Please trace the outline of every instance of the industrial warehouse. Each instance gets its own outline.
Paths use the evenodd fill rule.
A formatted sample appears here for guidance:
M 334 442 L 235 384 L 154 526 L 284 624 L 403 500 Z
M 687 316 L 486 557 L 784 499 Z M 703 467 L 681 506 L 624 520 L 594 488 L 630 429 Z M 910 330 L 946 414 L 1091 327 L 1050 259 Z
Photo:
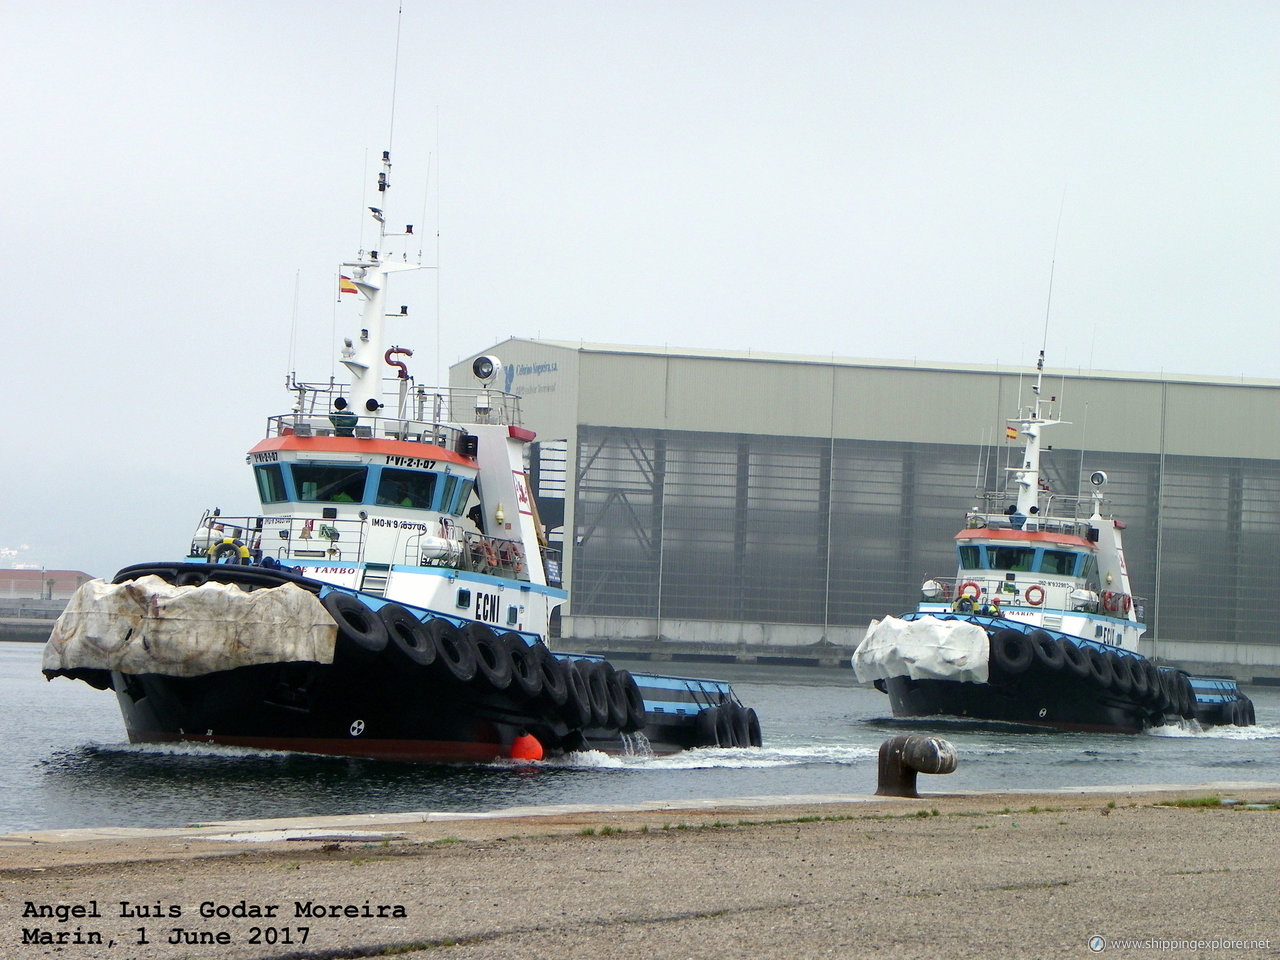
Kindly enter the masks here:
M 683 350 L 513 338 L 486 350 L 504 363 L 495 386 L 520 396 L 525 424 L 537 432 L 529 473 L 552 544 L 563 551 L 562 573 L 573 594 L 560 622 L 561 646 L 658 656 L 780 662 L 846 660 L 872 619 L 914 608 L 924 579 L 955 574 L 954 536 L 980 491 L 999 489 L 1020 448 L 1006 439 L 1007 421 L 1029 402 L 1034 369 Z M 1169 661 L 1212 665 L 1249 681 L 1280 677 L 1273 576 L 1280 550 L 1280 382 L 1049 368 L 1043 382 L 1065 424 L 1056 428 L 1043 466 L 1053 495 L 1078 496 L 1092 471 L 1105 471 L 1111 511 L 1124 525 L 1130 573 L 1147 626 L 1143 651 Z M 451 370 L 454 385 L 472 384 L 469 359 Z

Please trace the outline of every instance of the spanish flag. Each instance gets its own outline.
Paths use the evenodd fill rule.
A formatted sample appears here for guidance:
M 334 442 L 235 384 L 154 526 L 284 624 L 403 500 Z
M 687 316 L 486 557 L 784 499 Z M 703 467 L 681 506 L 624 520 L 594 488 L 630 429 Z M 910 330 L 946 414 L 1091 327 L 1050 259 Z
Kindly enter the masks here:
M 1006 440 L 1016 440 L 1018 435 L 1016 428 L 1012 426 L 1006 426 Z
M 357 294 L 359 291 L 351 279 L 344 275 L 340 275 L 339 294 Z

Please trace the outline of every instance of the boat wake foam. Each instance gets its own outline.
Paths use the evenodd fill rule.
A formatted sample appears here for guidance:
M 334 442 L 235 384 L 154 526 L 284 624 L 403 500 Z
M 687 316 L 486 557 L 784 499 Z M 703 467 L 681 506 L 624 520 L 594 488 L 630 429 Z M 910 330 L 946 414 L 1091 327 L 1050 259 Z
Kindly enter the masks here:
M 1168 724 L 1146 730 L 1146 735 L 1169 738 L 1194 738 L 1245 741 L 1280 739 L 1280 724 L 1270 723 L 1262 723 L 1246 727 L 1223 725 L 1204 728 L 1196 720 L 1183 720 L 1175 724 Z
M 879 749 L 859 746 L 830 744 L 792 747 L 735 748 L 697 748 L 660 756 L 616 756 L 597 751 L 572 753 L 563 758 L 547 761 L 545 765 L 569 769 L 695 770 L 700 769 L 748 769 L 796 766 L 814 764 L 855 765 L 877 760 Z

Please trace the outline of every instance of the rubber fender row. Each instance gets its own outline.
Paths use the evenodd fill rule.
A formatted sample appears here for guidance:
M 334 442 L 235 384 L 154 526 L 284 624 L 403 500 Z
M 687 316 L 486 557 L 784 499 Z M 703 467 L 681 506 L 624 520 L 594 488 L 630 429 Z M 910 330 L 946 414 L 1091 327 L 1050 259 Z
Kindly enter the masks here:
M 726 702 L 716 706 L 707 707 L 699 711 L 695 718 L 697 745 L 726 748 L 735 747 L 762 747 L 762 733 L 758 717 L 754 709 L 731 702 Z
M 1201 709 L 1199 717 L 1202 721 L 1217 725 L 1251 726 L 1256 723 L 1256 715 L 1254 706 L 1250 698 L 1243 694 L 1238 694 L 1237 699 L 1217 704 L 1207 705 Z
M 117 584 L 149 575 L 155 575 L 176 586 L 201 586 L 209 582 L 233 584 L 248 592 L 256 589 L 278 587 L 285 583 L 293 583 L 317 594 L 324 584 L 299 575 L 286 568 L 267 568 L 249 565 L 213 564 L 139 564 L 127 567 L 118 572 L 112 582 Z
M 1187 719 L 1195 718 L 1196 697 L 1188 677 L 1184 672 L 1171 669 L 1157 669 L 1158 683 L 1162 693 L 1161 712 L 1171 714 Z
M 1186 674 L 1179 671 L 1163 670 L 1147 659 L 1086 645 L 1080 645 L 1040 630 L 1025 632 L 1004 628 L 990 637 L 990 661 L 995 677 L 1005 679 L 1020 676 L 1033 668 L 1043 672 L 1059 672 L 1096 687 L 1101 692 L 1130 699 L 1137 705 L 1154 714 L 1172 713 L 1189 719 L 1195 716 L 1195 697 Z
M 599 727 L 630 733 L 643 729 L 646 721 L 643 700 L 635 680 L 626 670 L 616 670 L 606 662 L 581 664 L 556 658 L 541 642 L 531 645 L 516 632 L 497 633 L 484 624 L 472 623 L 459 628 L 447 620 L 436 618 L 423 621 L 402 605 L 388 602 L 376 611 L 350 594 L 331 590 L 321 601 L 341 629 L 339 649 L 343 655 L 368 660 L 386 654 L 397 668 L 420 669 L 438 679 L 458 685 L 475 685 L 483 689 L 507 694 L 540 715 L 556 715 L 572 729 Z
M 629 671 L 616 669 L 607 661 L 561 660 L 548 654 L 567 671 L 569 679 L 569 696 L 562 717 L 571 728 L 593 728 L 616 729 L 624 733 L 633 733 L 643 729 L 647 721 L 643 698 L 636 681 Z

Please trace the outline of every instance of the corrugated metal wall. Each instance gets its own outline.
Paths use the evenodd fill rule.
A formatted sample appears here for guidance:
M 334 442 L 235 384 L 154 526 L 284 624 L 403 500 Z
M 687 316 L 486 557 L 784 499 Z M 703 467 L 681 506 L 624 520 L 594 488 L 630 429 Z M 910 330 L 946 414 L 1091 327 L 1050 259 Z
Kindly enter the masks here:
M 512 340 L 500 347 L 525 361 L 559 357 L 559 375 L 541 375 L 541 391 L 523 398 L 528 422 L 544 436 L 568 436 L 566 459 L 575 480 L 564 513 L 577 540 L 568 544 L 574 615 L 852 626 L 914 605 L 923 578 L 955 572 L 951 540 L 977 489 L 999 486 L 1010 450 L 997 442 L 1031 383 L 1025 372 L 778 357 L 734 357 Z M 1062 413 L 1072 421 L 1047 434 L 1046 475 L 1058 492 L 1076 494 L 1083 475 L 1100 468 L 1111 476 L 1107 494 L 1127 528 L 1126 543 L 1135 592 L 1145 597 L 1150 636 L 1231 642 L 1276 642 L 1274 571 L 1280 563 L 1280 385 L 1141 375 L 1049 373 L 1044 393 L 1060 396 Z

